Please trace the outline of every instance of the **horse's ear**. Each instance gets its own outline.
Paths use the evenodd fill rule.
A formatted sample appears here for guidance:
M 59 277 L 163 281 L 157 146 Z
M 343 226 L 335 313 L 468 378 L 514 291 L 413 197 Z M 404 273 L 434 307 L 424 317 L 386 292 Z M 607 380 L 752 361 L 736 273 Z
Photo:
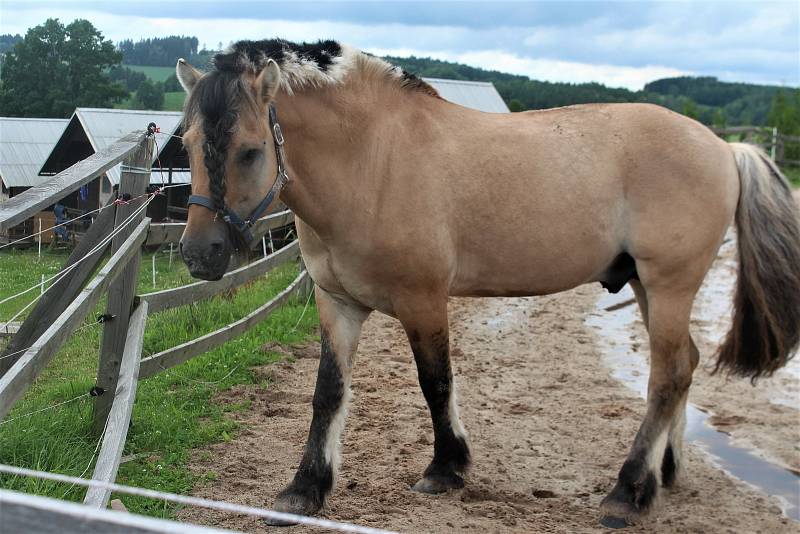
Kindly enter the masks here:
M 256 87 L 263 102 L 268 102 L 272 100 L 278 89 L 280 84 L 280 69 L 275 61 L 269 58 L 266 65 L 258 76 L 256 82 Z
M 176 76 L 182 86 L 188 94 L 203 74 L 192 66 L 182 58 L 178 60 L 176 67 Z

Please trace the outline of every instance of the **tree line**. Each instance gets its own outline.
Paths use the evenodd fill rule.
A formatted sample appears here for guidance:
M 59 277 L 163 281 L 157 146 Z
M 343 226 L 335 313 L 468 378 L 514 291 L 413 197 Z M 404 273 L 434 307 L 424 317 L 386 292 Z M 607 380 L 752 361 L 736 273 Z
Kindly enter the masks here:
M 690 116 L 708 125 L 767 125 L 772 102 L 777 94 L 782 91 L 782 87 L 718 81 L 715 77 L 679 77 L 662 79 L 649 83 L 640 91 L 633 91 L 623 88 L 612 88 L 596 82 L 579 84 L 533 80 L 527 77 L 478 68 L 456 63 L 412 56 L 407 58 L 387 57 L 387 60 L 419 76 L 492 82 L 504 100 L 512 111 L 540 109 L 585 103 L 645 102 L 661 105 Z
M 76 20 L 66 26 L 56 19 L 49 19 L 43 24 L 30 29 L 24 37 L 17 35 L 0 35 L 0 114 L 7 116 L 33 116 L 66 117 L 78 106 L 110 107 L 123 104 L 158 110 L 163 106 L 165 92 L 180 91 L 180 86 L 174 74 L 164 82 L 156 82 L 124 65 L 174 66 L 179 57 L 183 57 L 199 68 L 206 68 L 215 51 L 201 47 L 197 37 L 173 36 L 135 41 L 128 39 L 115 45 L 85 20 Z M 775 86 L 725 82 L 712 77 L 678 77 L 662 79 L 649 83 L 640 91 L 608 87 L 599 83 L 569 83 L 537 81 L 527 77 L 438 60 L 411 56 L 407 58 L 387 57 L 388 61 L 420 76 L 492 82 L 511 110 L 519 111 L 593 102 L 646 102 L 658 104 L 697 119 L 708 125 L 774 125 L 787 134 L 800 135 L 800 90 Z

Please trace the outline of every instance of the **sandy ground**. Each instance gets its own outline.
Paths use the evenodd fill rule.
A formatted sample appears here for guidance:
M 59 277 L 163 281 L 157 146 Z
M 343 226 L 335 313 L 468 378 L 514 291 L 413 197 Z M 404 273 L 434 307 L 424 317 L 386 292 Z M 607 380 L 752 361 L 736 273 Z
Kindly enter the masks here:
M 410 491 L 432 455 L 432 434 L 428 414 L 417 382 L 412 357 L 400 324 L 376 313 L 365 326 L 353 380 L 354 398 L 343 443 L 343 462 L 336 489 L 323 516 L 327 518 L 407 532 L 599 532 L 598 503 L 611 488 L 644 412 L 644 399 L 610 376 L 601 356 L 605 339 L 586 323 L 603 293 L 598 287 L 585 287 L 563 294 L 539 298 L 495 299 L 453 299 L 450 304 L 453 361 L 460 397 L 462 418 L 470 435 L 474 464 L 464 489 L 433 497 Z M 318 347 L 279 347 L 294 359 L 256 370 L 272 383 L 266 390 L 254 385 L 239 387 L 222 395 L 217 402 L 253 401 L 250 410 L 232 414 L 244 428 L 235 439 L 195 452 L 191 467 L 197 474 L 213 473 L 216 478 L 194 492 L 200 496 L 265 507 L 291 478 L 301 455 L 310 419 Z M 708 367 L 720 335 L 725 332 L 735 261 L 735 245 L 725 244 L 696 303 L 692 330 L 703 355 L 690 396 L 691 402 L 712 414 L 711 421 L 738 443 L 758 448 L 758 454 L 800 472 L 800 417 L 797 410 L 799 375 L 784 371 L 752 388 L 748 381 L 708 375 Z M 723 473 L 697 445 L 687 444 L 685 473 L 677 489 L 664 492 L 659 508 L 641 525 L 626 530 L 648 532 L 798 532 L 799 525 L 783 516 L 776 501 Z M 189 508 L 179 513 L 182 520 L 251 532 L 272 530 L 254 518 Z M 635 320 L 622 344 L 645 359 L 648 351 L 640 319 Z M 287 532 L 311 531 L 303 527 L 291 527 Z
M 432 454 L 432 433 L 426 408 L 416 380 L 413 359 L 398 322 L 375 313 L 366 324 L 353 382 L 354 399 L 343 444 L 343 462 L 338 483 L 324 517 L 406 532 L 589 532 L 605 530 L 598 524 L 598 503 L 610 489 L 644 412 L 644 400 L 609 376 L 598 353 L 596 333 L 584 324 L 585 315 L 593 311 L 600 289 L 586 286 L 565 294 L 535 299 L 454 299 L 451 303 L 453 359 L 460 392 L 463 420 L 470 434 L 474 464 L 465 489 L 434 497 L 417 494 L 408 489 L 418 478 Z M 231 442 L 216 444 L 196 454 L 191 468 L 199 474 L 214 472 L 218 478 L 197 490 L 196 495 L 259 506 L 267 505 L 293 474 L 300 457 L 311 414 L 311 398 L 316 368 L 316 347 L 290 349 L 298 359 L 258 369 L 274 383 L 267 390 L 247 385 L 225 394 L 219 402 L 252 401 L 252 410 L 233 414 L 245 429 Z M 674 532 L 795 532 L 798 525 L 783 517 L 774 501 L 735 481 L 713 466 L 701 450 L 688 446 L 687 473 L 680 488 L 666 493 L 659 510 L 641 526 L 630 530 Z M 184 510 L 181 519 L 199 523 L 254 532 L 269 530 L 256 519 L 202 510 Z

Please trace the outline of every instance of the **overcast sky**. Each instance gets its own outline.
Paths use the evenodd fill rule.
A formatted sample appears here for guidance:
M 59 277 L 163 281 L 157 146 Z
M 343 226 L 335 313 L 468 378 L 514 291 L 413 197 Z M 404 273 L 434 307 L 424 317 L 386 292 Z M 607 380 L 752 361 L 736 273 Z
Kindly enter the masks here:
M 75 2 L 0 1 L 0 33 L 20 33 L 52 16 L 68 22 L 76 18 L 87 18 L 112 41 L 179 34 L 197 36 L 209 49 L 241 39 L 283 37 L 292 40 L 336 39 L 376 54 L 426 56 L 524 75 L 543 80 L 576 82 L 595 81 L 639 90 L 646 82 L 663 77 L 685 74 L 716 76 L 723 80 L 800 86 L 800 5 L 799 1 L 635 2 L 238 2 L 190 0 Z

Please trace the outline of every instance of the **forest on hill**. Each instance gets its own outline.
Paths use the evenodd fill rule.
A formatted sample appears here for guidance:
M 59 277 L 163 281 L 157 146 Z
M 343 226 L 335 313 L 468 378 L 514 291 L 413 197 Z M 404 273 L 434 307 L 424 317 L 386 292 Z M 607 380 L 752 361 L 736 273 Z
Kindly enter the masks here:
M 578 84 L 532 80 L 528 77 L 483 69 L 429 58 L 412 58 L 386 57 L 388 61 L 420 76 L 465 80 L 492 82 L 511 110 L 542 109 L 575 104 L 597 102 L 647 102 L 661 105 L 690 116 L 710 125 L 767 125 L 773 99 L 784 87 L 770 86 L 725 82 L 712 77 L 679 77 L 662 79 L 649 83 L 641 91 L 633 91 L 623 88 L 611 88 L 599 83 L 582 83 Z
M 641 91 L 610 87 L 598 83 L 570 83 L 539 81 L 528 77 L 439 60 L 413 57 L 386 57 L 388 61 L 418 76 L 492 82 L 512 111 L 549 108 L 567 105 L 594 102 L 646 102 L 658 104 L 697 119 L 706 124 L 720 126 L 797 124 L 789 130 L 800 130 L 800 89 L 722 81 L 710 76 L 665 78 L 648 83 Z M 207 69 L 215 52 L 191 35 L 136 40 L 124 40 L 113 45 L 113 57 L 106 58 L 102 71 L 114 86 L 115 94 L 106 89 L 106 99 L 112 98 L 117 106 L 180 109 L 183 98 L 177 79 L 170 73 L 179 57 L 183 57 L 198 68 Z M 0 35 L 0 65 L 14 60 L 15 54 L 47 48 L 43 40 L 53 37 L 43 29 L 53 26 L 68 34 L 75 23 L 65 27 L 56 21 L 47 21 L 44 25 L 32 28 L 24 38 L 18 35 Z M 86 21 L 80 21 L 79 27 L 87 27 L 95 43 L 110 43 Z M 21 64 L 17 65 L 18 77 L 28 80 L 34 73 Z M 73 104 L 59 97 L 64 113 L 68 112 Z M 10 100 L 5 98 L 6 113 L 13 112 Z M 17 92 L 17 98 L 27 99 L 26 93 Z M 61 64 L 69 63 L 69 58 L 61 58 Z M 11 87 L 7 86 L 5 92 L 8 98 Z M 14 113 L 25 114 L 22 107 Z M 5 75 L 4 84 L 11 80 Z M 31 88 L 37 84 L 30 79 Z M 0 98 L 4 91 L 0 84 Z M 100 98 L 95 105 L 105 102 Z

